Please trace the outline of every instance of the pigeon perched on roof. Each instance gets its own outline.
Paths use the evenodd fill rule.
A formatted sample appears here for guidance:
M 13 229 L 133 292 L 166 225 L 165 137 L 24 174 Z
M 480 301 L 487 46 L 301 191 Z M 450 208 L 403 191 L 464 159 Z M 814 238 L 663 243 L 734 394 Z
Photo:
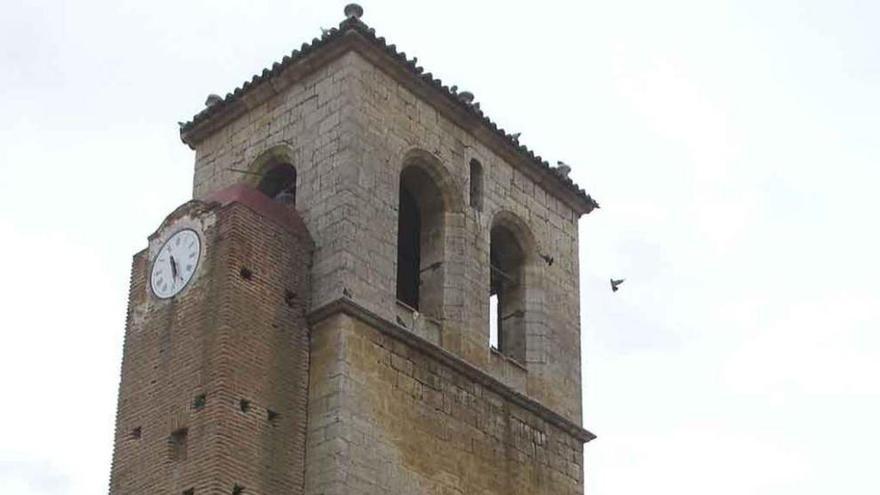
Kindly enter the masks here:
M 567 164 L 562 161 L 557 161 L 557 165 L 556 170 L 559 175 L 563 177 L 568 177 L 569 174 L 571 170 L 571 167 Z
M 206 107 L 210 107 L 214 105 L 223 101 L 222 97 L 216 94 L 209 94 L 205 102 Z

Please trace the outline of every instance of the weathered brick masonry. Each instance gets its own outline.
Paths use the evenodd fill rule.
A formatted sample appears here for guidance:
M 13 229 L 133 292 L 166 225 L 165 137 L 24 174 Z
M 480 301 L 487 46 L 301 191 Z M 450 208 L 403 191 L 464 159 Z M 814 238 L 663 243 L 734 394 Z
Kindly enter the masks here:
M 291 55 L 224 98 L 217 98 L 181 130 L 181 136 L 196 152 L 192 200 L 171 214 L 134 260 L 110 493 L 117 495 L 176 494 L 463 494 L 583 494 L 583 444 L 595 437 L 582 428 L 578 259 L 578 218 L 598 206 L 586 193 L 487 119 L 470 99 L 435 80 L 360 21 L 360 9 L 349 6 L 341 26 Z M 203 258 L 195 277 L 179 295 L 161 301 L 150 292 L 148 271 L 164 240 L 181 228 L 194 228 L 202 238 Z M 501 272 L 518 298 L 515 311 L 507 311 L 517 352 L 489 347 L 490 300 L 498 254 L 509 238 L 517 270 L 515 278 Z M 416 286 L 421 293 L 420 309 L 400 300 L 402 190 L 411 186 L 424 230 Z M 265 183 L 282 165 L 293 178 L 284 201 Z
M 231 493 L 236 484 L 252 493 L 302 493 L 306 423 L 306 394 L 309 362 L 308 335 L 305 319 L 311 240 L 295 217 L 282 225 L 264 213 L 236 200 L 225 205 L 193 201 L 178 209 L 152 237 L 150 248 L 135 255 L 118 408 L 111 494 L 180 494 L 193 487 L 197 493 Z M 163 300 L 153 298 L 147 286 L 149 261 L 165 237 L 165 228 L 196 227 L 205 239 L 204 257 L 197 275 L 182 297 Z M 241 276 L 243 267 L 253 273 L 249 281 Z

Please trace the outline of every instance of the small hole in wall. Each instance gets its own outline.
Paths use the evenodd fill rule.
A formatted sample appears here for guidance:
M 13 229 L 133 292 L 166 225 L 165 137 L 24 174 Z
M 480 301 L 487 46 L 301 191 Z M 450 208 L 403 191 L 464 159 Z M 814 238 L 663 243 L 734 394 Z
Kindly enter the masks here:
M 271 410 L 267 410 L 267 418 L 270 423 L 274 425 L 276 425 L 280 415 L 278 412 Z
M 246 267 L 242 267 L 240 270 L 240 276 L 244 279 L 249 281 L 251 280 L 253 276 L 253 272 L 249 269 Z
M 139 425 L 138 427 L 134 428 L 131 433 L 132 438 L 136 439 L 140 439 L 142 435 L 142 429 Z
M 183 495 L 194 495 L 194 488 L 190 488 L 188 489 L 183 491 L 182 494 Z
M 296 293 L 293 292 L 289 290 L 285 290 L 285 294 L 284 299 L 288 307 L 293 307 L 295 299 L 297 298 Z
M 193 408 L 197 410 L 200 410 L 204 408 L 206 404 L 206 394 L 200 394 L 195 397 L 193 404 Z
M 186 460 L 187 456 L 188 432 L 187 428 L 182 428 L 173 432 L 169 438 L 170 454 L 171 461 L 179 461 Z
M 244 492 L 244 487 L 236 483 L 233 487 L 232 494 L 235 495 L 242 495 Z
M 239 402 L 239 407 L 241 411 L 241 412 L 246 413 L 250 410 L 250 401 L 249 401 L 245 399 L 241 399 Z

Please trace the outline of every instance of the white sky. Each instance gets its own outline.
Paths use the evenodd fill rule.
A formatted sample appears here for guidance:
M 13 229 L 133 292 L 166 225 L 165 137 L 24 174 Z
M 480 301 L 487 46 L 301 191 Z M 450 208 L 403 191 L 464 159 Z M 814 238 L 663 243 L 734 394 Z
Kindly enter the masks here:
M 399 2 L 364 0 L 364 20 L 446 82 L 473 91 L 487 113 L 547 159 L 572 163 L 572 176 L 604 206 L 581 221 L 585 426 L 600 436 L 587 446 L 587 491 L 593 495 L 678 494 L 880 494 L 880 317 L 878 208 L 871 199 L 880 181 L 880 36 L 880 2 L 837 0 L 498 2 Z M 90 495 L 107 491 L 130 259 L 167 213 L 190 196 L 193 153 L 179 141 L 176 123 L 199 111 L 208 92 L 225 93 L 342 18 L 343 2 L 97 1 L 6 0 L 0 14 L 0 372 L 0 493 L 31 495 Z M 610 276 L 628 279 L 617 294 L 608 289 Z

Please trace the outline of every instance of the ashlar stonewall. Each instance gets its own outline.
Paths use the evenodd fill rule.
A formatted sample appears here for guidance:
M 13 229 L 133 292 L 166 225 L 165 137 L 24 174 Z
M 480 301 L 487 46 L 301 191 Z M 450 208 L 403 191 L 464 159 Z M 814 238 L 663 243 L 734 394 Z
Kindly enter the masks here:
M 595 437 L 582 427 L 578 258 L 578 218 L 599 206 L 558 167 L 551 167 L 486 117 L 470 93 L 445 86 L 363 23 L 361 7 L 351 4 L 341 23 L 224 97 L 210 96 L 205 109 L 179 128 L 183 142 L 196 151 L 192 198 L 169 215 L 133 260 L 110 489 L 113 495 L 294 494 L 323 495 L 378 494 L 574 495 L 583 493 L 583 444 Z

